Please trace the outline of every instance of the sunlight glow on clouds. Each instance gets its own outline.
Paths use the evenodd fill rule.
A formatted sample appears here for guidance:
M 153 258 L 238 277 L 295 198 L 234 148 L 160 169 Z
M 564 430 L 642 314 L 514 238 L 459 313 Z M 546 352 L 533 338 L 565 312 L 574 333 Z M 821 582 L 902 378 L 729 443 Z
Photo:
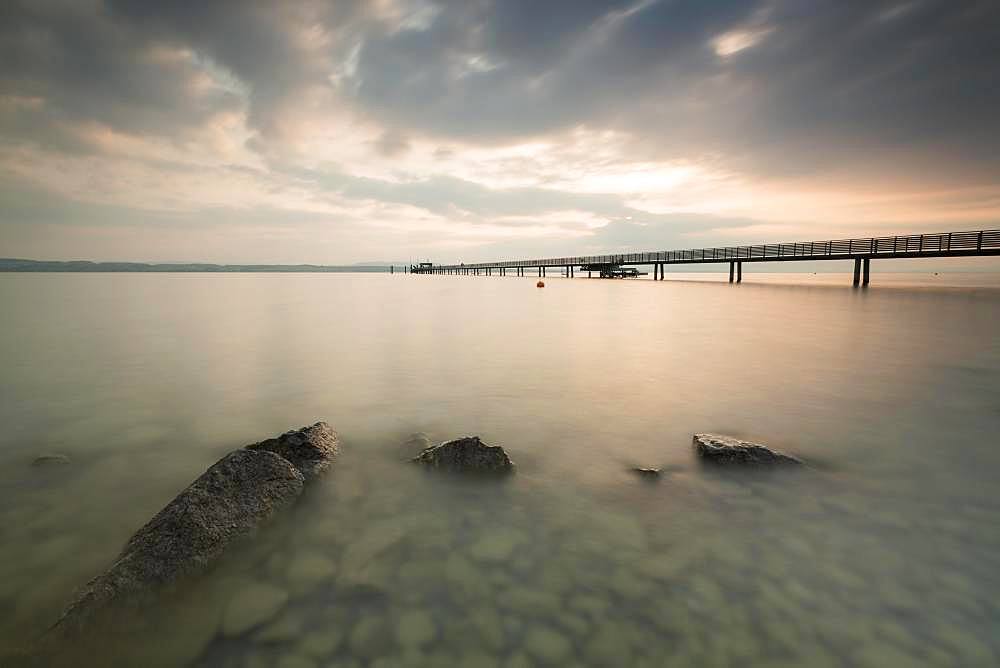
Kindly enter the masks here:
M 727 57 L 752 47 L 767 35 L 769 31 L 768 29 L 759 29 L 755 30 L 738 30 L 727 32 L 711 41 L 716 54 L 721 57 Z
M 995 83 L 1000 9 L 988 1 L 831 3 L 805 10 L 793 0 L 726 1 L 662 0 L 546 3 L 545 12 L 526 0 L 461 3 L 426 0 L 259 3 L 215 2 L 197 6 L 106 0 L 88 5 L 13 2 L 0 26 L 0 243 L 6 256 L 332 263 L 432 255 L 438 261 L 486 259 L 496 254 L 671 248 L 679 244 L 798 239 L 993 225 L 1000 217 L 1000 94 Z

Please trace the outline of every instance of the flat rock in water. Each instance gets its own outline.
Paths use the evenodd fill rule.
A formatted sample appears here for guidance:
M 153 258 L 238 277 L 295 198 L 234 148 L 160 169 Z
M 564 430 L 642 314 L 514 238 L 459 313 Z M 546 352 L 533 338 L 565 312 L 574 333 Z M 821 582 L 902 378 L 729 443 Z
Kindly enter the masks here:
M 733 466 L 762 466 L 767 467 L 790 466 L 799 466 L 804 463 L 796 457 L 775 451 L 763 445 L 716 434 L 695 434 L 693 438 L 693 444 L 697 454 L 702 461 L 716 465 Z
M 281 436 L 250 445 L 245 449 L 270 451 L 290 461 L 308 480 L 328 469 L 339 451 L 339 440 L 337 434 L 325 422 L 318 422 L 311 426 L 287 432 Z
M 634 467 L 629 470 L 635 474 L 643 478 L 650 479 L 656 479 L 660 477 L 662 473 L 662 469 L 656 468 Z
M 505 473 L 514 471 L 514 465 L 502 447 L 488 445 L 482 442 L 479 437 L 465 437 L 425 448 L 413 461 L 418 462 L 431 467 L 457 471 L 469 471 L 499 473 Z
M 129 539 L 113 564 L 81 589 L 54 626 L 54 630 L 80 629 L 97 614 L 120 604 L 141 605 L 161 587 L 204 570 L 218 559 L 233 542 L 250 534 L 284 508 L 294 502 L 302 492 L 307 478 L 329 466 L 337 451 L 337 435 L 323 422 L 310 427 L 231 452 L 208 469 Z

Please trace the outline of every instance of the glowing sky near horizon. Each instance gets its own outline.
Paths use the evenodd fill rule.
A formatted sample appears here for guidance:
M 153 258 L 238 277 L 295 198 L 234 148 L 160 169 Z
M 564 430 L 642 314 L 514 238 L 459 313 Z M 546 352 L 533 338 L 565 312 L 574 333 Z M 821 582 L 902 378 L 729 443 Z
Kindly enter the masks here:
M 424 0 L 168 3 L 127 0 L 6 2 L 0 10 L 0 256 L 48 259 L 318 263 L 416 260 L 453 261 L 994 227 L 1000 220 L 1000 7 L 992 1 L 844 2 L 647 0 L 634 1 Z

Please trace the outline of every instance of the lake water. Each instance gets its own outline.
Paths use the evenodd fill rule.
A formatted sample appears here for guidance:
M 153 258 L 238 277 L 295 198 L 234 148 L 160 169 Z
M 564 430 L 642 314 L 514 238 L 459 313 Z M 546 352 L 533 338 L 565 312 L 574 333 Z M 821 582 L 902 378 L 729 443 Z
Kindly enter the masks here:
M 996 276 L 877 276 L 871 290 L 852 290 L 845 275 L 747 276 L 741 286 L 688 274 L 683 281 L 601 281 L 522 278 L 380 275 L 0 274 L 0 655 L 46 630 L 77 587 L 111 563 L 129 535 L 228 450 L 323 418 L 341 433 L 343 451 L 334 469 L 261 535 L 128 626 L 96 630 L 71 650 L 75 665 L 340 667 L 443 666 L 992 666 L 1000 660 L 1000 290 Z M 414 431 L 438 441 L 473 433 L 508 450 L 519 471 L 504 483 L 428 473 L 407 462 Z M 692 457 L 691 434 L 708 431 L 752 438 L 803 457 L 811 469 L 768 473 L 705 471 Z M 65 453 L 70 465 L 35 467 L 30 462 L 41 453 Z M 656 483 L 634 477 L 631 466 L 667 467 Z M 238 621 L 259 605 L 261 620 Z

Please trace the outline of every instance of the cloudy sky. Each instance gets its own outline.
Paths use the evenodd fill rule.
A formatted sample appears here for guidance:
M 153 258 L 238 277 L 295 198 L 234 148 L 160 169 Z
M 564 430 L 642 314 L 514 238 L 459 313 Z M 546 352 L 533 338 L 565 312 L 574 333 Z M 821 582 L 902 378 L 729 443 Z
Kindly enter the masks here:
M 4 0 L 0 5 L 0 256 L 51 259 L 254 262 L 470 261 L 503 257 L 681 247 L 1000 226 L 1000 4 L 994 0 L 747 0 L 372 0 L 282 1 Z

